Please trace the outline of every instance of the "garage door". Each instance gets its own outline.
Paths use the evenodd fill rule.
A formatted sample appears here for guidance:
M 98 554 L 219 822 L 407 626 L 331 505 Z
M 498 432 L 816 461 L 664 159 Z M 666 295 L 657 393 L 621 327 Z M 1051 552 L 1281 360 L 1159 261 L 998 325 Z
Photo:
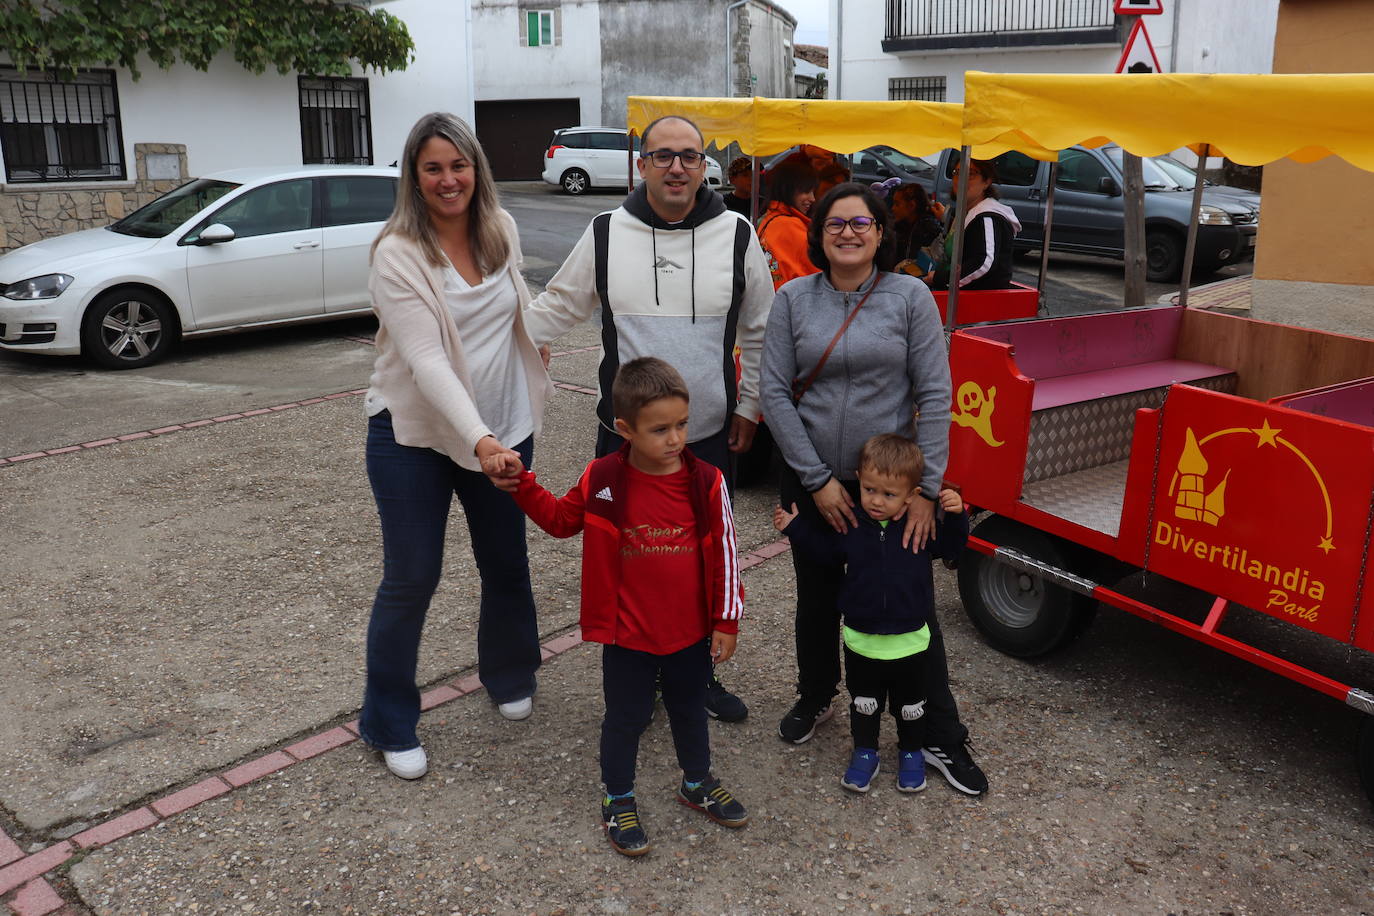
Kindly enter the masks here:
M 561 99 L 479 101 L 475 103 L 476 132 L 491 165 L 495 180 L 539 179 L 542 173 L 544 154 L 555 129 L 580 125 L 580 104 L 578 99 Z

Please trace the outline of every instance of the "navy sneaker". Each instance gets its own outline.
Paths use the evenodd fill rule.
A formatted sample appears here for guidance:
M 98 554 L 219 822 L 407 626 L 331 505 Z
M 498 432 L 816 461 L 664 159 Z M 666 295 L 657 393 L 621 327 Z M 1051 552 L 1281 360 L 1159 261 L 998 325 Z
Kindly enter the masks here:
M 984 773 L 973 760 L 965 742 L 957 745 L 927 746 L 922 752 L 926 763 L 936 769 L 956 790 L 971 796 L 980 796 L 988 790 L 988 781 Z
M 638 856 L 647 853 L 651 847 L 638 815 L 635 797 L 614 798 L 604 796 L 602 806 L 602 819 L 610 844 L 620 853 L 627 856 Z
M 831 718 L 833 714 L 833 705 L 828 701 L 817 703 L 804 698 L 797 701 L 780 723 L 779 734 L 782 739 L 795 744 L 805 743 L 813 736 L 817 726 Z
M 927 786 L 924 757 L 922 752 L 914 751 L 901 751 L 900 756 L 898 778 L 898 787 L 900 791 L 910 793 L 922 792 Z
M 870 789 L 872 780 L 879 770 L 880 762 L 877 750 L 868 748 L 855 748 L 848 767 L 840 780 L 841 786 L 851 791 L 859 793 L 867 793 Z
M 747 811 L 742 804 L 720 785 L 720 781 L 711 775 L 695 788 L 689 787 L 684 779 L 680 784 L 677 794 L 679 802 L 689 807 L 704 812 L 712 821 L 727 827 L 736 828 L 745 826 L 748 821 Z
M 742 700 L 725 688 L 713 672 L 707 687 L 706 711 L 710 717 L 726 722 L 741 722 L 748 716 L 748 708 Z

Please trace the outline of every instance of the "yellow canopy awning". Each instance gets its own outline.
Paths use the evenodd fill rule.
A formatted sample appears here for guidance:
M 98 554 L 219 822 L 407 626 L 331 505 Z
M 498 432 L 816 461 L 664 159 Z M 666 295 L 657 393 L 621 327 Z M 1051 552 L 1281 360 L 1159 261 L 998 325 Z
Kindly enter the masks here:
M 719 149 L 736 142 L 746 155 L 768 156 L 802 143 L 812 144 L 834 152 L 848 154 L 876 145 L 887 145 L 913 156 L 925 156 L 959 145 L 963 123 L 962 105 L 916 101 L 854 101 L 754 98 L 630 97 L 627 101 L 629 129 L 639 134 L 655 119 L 673 114 L 691 119 L 702 131 L 708 145 L 714 143 Z M 1010 146 L 991 144 L 974 152 L 982 159 L 1009 150 Z
M 1374 74 L 998 74 L 969 71 L 965 75 L 963 144 L 1013 147 L 1037 158 L 1048 158 L 1040 151 L 1061 149 L 1077 144 L 1096 147 L 1111 141 L 1140 156 L 1160 155 L 1185 146 L 1211 145 L 1211 152 L 1243 165 L 1261 165 L 1284 157 L 1308 163 L 1335 154 L 1362 169 L 1374 171 L 1374 132 L 1367 123 L 1374 108 Z

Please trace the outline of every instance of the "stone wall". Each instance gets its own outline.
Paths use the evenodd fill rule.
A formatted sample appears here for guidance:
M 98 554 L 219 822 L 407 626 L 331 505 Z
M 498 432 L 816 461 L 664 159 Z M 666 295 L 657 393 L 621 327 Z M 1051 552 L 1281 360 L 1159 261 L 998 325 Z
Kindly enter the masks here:
M 6 184 L 0 188 L 0 253 L 47 238 L 80 230 L 105 226 L 188 181 L 186 148 L 183 144 L 135 143 L 134 167 L 135 177 L 133 181 L 71 183 L 55 185 L 33 184 Z M 149 156 L 161 157 L 176 156 L 178 165 L 176 178 L 149 178 Z M 155 161 L 165 166 L 170 160 L 161 158 Z

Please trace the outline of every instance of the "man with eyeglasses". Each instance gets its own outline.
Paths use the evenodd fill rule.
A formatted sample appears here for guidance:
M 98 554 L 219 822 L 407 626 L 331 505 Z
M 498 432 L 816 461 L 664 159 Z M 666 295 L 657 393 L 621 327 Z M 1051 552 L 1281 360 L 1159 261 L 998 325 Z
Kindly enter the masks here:
M 608 455 L 621 447 L 610 402 L 611 384 L 620 365 L 638 357 L 653 356 L 667 361 L 684 376 L 690 396 L 689 445 L 695 455 L 721 469 L 731 494 L 734 490 L 735 455 L 751 448 L 760 411 L 758 382 L 763 334 L 774 293 L 769 266 L 748 218 L 728 210 L 720 195 L 705 185 L 704 139 L 696 125 L 683 117 L 667 116 L 654 121 L 643 132 L 637 169 L 642 182 L 619 207 L 596 216 L 548 286 L 528 307 L 523 319 L 536 344 L 543 346 L 599 312 L 603 353 L 598 372 L 599 390 L 596 456 Z M 708 690 L 707 711 L 715 718 L 735 722 L 747 717 L 747 706 L 713 678 Z M 739 347 L 738 383 L 734 357 Z

